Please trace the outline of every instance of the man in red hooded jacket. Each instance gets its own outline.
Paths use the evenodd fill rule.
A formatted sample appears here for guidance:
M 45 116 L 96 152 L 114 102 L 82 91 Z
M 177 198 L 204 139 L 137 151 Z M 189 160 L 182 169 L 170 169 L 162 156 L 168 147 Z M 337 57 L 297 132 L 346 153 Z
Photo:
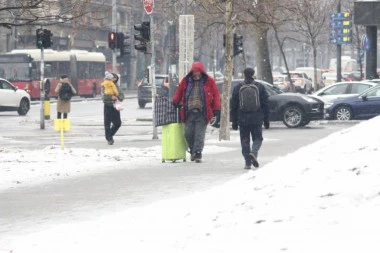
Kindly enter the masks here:
M 207 125 L 214 116 L 219 117 L 220 113 L 220 97 L 218 88 L 213 78 L 207 75 L 203 65 L 201 62 L 194 62 L 190 71 L 181 81 L 173 97 L 173 104 L 177 105 L 182 104 L 181 113 L 181 118 L 184 123 L 185 121 L 185 136 L 191 155 L 191 161 L 201 162 Z

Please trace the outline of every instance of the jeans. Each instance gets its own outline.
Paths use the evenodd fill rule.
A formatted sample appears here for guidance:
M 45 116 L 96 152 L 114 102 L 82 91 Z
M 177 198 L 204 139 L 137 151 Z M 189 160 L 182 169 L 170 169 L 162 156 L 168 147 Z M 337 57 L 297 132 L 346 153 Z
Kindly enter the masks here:
M 113 106 L 104 105 L 104 123 L 105 133 L 105 137 L 107 141 L 112 140 L 113 137 L 116 133 L 120 127 L 121 125 L 120 111 L 116 110 Z
M 253 153 L 257 158 L 258 154 L 258 153 L 263 141 L 262 130 L 262 124 L 256 124 L 252 125 L 243 125 L 239 126 L 240 130 L 240 137 L 242 150 L 242 154 L 244 158 L 247 165 L 252 163 L 249 155 L 249 153 Z M 250 140 L 252 137 L 252 146 L 250 146 Z
M 187 115 L 185 126 L 185 137 L 189 148 L 193 156 L 197 152 L 203 153 L 202 152 L 204 147 L 204 143 L 207 126 L 207 122 L 204 117 L 203 112 L 199 111 L 198 112 L 194 112 L 190 111 Z

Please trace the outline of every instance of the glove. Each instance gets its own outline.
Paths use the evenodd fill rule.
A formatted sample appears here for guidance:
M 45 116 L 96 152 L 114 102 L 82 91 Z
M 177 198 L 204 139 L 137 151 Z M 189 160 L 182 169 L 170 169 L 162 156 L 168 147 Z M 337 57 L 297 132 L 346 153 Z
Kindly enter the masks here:
M 214 110 L 213 113 L 214 117 L 219 118 L 220 116 L 220 111 L 218 110 Z
M 264 125 L 265 129 L 269 129 L 270 128 L 270 124 L 269 120 L 264 120 Z
M 232 125 L 232 129 L 234 130 L 238 130 L 238 123 L 237 122 L 233 122 Z
M 180 109 L 181 108 L 181 104 L 177 104 L 173 103 L 173 105 L 175 108 L 176 109 Z

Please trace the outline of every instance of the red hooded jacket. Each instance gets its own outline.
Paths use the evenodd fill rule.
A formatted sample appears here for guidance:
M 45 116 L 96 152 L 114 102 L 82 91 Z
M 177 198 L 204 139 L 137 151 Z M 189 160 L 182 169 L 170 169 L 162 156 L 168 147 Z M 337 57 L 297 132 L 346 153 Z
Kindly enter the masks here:
M 203 65 L 201 62 L 194 62 L 190 71 L 181 81 L 173 97 L 173 103 L 178 104 L 182 103 L 181 114 L 181 118 L 183 122 L 186 122 L 186 118 L 188 107 L 187 103 L 192 87 L 193 87 L 192 72 L 196 70 L 200 71 L 203 75 L 201 82 L 201 88 L 202 98 L 204 110 L 204 116 L 208 124 L 213 117 L 213 111 L 216 110 L 220 111 L 220 96 L 218 88 L 213 78 L 207 75 Z

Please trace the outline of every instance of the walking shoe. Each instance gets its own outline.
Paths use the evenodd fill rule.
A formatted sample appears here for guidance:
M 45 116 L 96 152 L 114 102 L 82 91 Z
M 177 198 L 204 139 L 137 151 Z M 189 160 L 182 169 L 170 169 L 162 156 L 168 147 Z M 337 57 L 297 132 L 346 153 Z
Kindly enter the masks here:
M 111 145 L 115 144 L 114 143 L 114 141 L 112 137 L 110 138 L 112 139 L 108 140 L 108 144 Z
M 200 163 L 202 159 L 202 155 L 201 152 L 196 152 L 194 158 L 194 159 L 196 163 Z
M 188 152 L 190 153 L 190 159 L 191 161 L 195 161 L 195 154 L 192 153 L 192 149 L 190 148 Z
M 256 157 L 253 153 L 249 153 L 250 159 L 251 157 L 252 165 L 257 168 L 259 167 L 259 164 Z
M 251 164 L 246 164 L 244 167 L 245 170 L 247 170 L 251 169 Z

